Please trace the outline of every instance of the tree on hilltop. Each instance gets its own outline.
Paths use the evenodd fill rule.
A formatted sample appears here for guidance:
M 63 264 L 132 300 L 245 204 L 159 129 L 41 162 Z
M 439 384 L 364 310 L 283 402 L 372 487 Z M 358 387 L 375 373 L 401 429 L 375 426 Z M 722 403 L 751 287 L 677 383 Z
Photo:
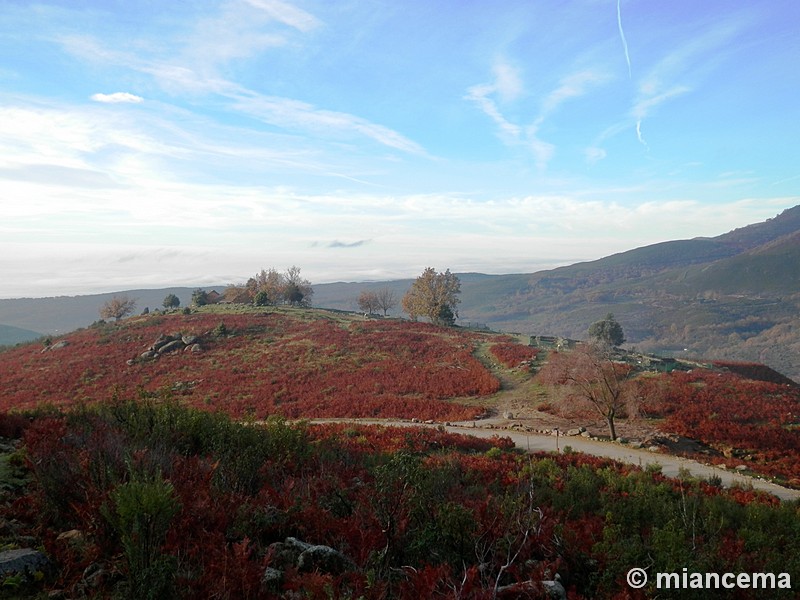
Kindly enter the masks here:
M 263 269 L 253 277 L 248 280 L 245 286 L 247 292 L 253 302 L 257 299 L 259 306 L 286 304 L 297 306 L 310 306 L 313 292 L 310 282 L 302 277 L 300 267 L 292 266 L 282 273 L 273 268 L 267 270 Z
M 115 296 L 111 299 L 102 305 L 99 312 L 102 319 L 108 319 L 113 318 L 117 321 L 133 313 L 136 306 L 136 300 L 125 295 L 121 296 Z
M 378 308 L 378 300 L 377 295 L 374 291 L 362 290 L 359 296 L 357 302 L 359 310 L 364 312 L 366 314 L 373 314 Z
M 191 300 L 192 306 L 199 307 L 207 305 L 209 303 L 208 294 L 206 291 L 201 288 L 198 288 L 193 291 Z
M 163 305 L 165 309 L 172 309 L 180 307 L 180 299 L 174 294 L 170 293 L 165 297 L 163 301 Z
M 306 307 L 311 306 L 311 301 L 313 294 L 313 289 L 309 281 L 303 278 L 300 274 L 300 268 L 292 265 L 286 272 L 284 276 L 286 284 L 285 285 L 284 297 L 286 302 L 294 306 L 302 306 Z
M 397 298 L 393 290 L 386 286 L 378 290 L 375 294 L 377 304 L 377 308 L 383 311 L 383 315 L 386 316 L 389 311 L 397 305 Z
M 448 270 L 443 273 L 437 273 L 434 268 L 429 267 L 413 282 L 411 287 L 402 299 L 403 310 L 414 320 L 421 316 L 427 317 L 431 322 L 442 325 L 453 325 L 458 316 L 457 307 L 459 302 L 460 284 L 459 278 Z
M 617 322 L 612 313 L 608 313 L 605 318 L 594 323 L 589 328 L 588 333 L 590 337 L 599 342 L 611 347 L 617 347 L 622 345 L 625 341 L 624 333 L 621 325 Z

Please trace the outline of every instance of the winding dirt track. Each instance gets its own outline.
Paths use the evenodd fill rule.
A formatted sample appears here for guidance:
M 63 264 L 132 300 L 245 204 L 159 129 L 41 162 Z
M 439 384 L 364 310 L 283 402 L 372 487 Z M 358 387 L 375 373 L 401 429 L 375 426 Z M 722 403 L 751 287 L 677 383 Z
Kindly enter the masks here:
M 785 501 L 800 499 L 800 490 L 786 488 L 765 480 L 703 464 L 693 460 L 664 454 L 630 448 L 616 443 L 596 441 L 580 437 L 558 437 L 558 449 L 562 452 L 565 446 L 570 446 L 573 451 L 611 459 L 645 468 L 649 464 L 660 465 L 663 474 L 669 477 L 678 477 L 682 471 L 700 478 L 719 477 L 725 487 L 731 487 L 736 485 L 766 491 Z M 445 426 L 446 431 L 484 438 L 497 436 L 510 438 L 515 444 L 517 448 L 532 452 L 555 452 L 557 440 L 554 436 L 472 426 L 473 422 Z M 441 425 L 422 424 L 405 421 L 382 420 L 340 419 L 313 419 L 313 423 L 345 422 L 403 427 L 433 427 Z

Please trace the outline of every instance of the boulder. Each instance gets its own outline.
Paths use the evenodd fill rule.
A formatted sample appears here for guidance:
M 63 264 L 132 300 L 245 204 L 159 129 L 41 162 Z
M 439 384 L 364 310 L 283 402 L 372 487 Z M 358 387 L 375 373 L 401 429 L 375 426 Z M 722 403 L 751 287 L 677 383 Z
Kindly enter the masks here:
M 269 592 L 276 593 L 280 591 L 283 581 L 284 574 L 281 570 L 271 567 L 267 567 L 264 572 L 261 579 L 261 584 L 263 592 Z
M 548 598 L 555 600 L 567 600 L 567 594 L 563 585 L 560 581 L 560 578 L 557 574 L 555 580 L 545 581 L 541 582 Z
M 318 571 L 329 574 L 338 575 L 346 571 L 354 569 L 355 565 L 348 557 L 336 550 L 328 546 L 322 545 L 316 545 L 310 547 L 301 553 L 297 561 L 297 567 L 302 572 L 311 572 Z
M 310 572 L 317 571 L 337 575 L 356 567 L 350 559 L 340 552 L 328 546 L 310 544 L 289 536 L 284 542 L 277 542 L 270 545 L 268 549 L 268 556 L 270 556 L 270 565 L 273 570 L 281 573 L 287 569 L 294 567 L 303 572 Z M 278 577 L 275 573 L 270 573 L 268 578 L 273 582 Z M 267 576 L 266 571 L 262 579 L 262 584 Z
M 23 548 L 0 552 L 0 577 L 18 574 L 28 575 L 32 576 L 35 572 L 41 572 L 45 573 L 53 569 L 53 565 L 49 558 L 44 554 L 31 548 Z
M 179 350 L 183 350 L 184 346 L 183 342 L 180 340 L 173 340 L 168 342 L 159 348 L 158 351 L 159 354 L 164 354 L 175 351 Z

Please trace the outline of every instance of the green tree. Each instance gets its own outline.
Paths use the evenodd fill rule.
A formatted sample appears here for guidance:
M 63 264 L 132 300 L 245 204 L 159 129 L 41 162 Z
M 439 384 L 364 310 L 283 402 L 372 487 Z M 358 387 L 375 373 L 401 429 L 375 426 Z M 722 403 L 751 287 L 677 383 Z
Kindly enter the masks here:
M 165 297 L 163 301 L 163 305 L 165 309 L 172 309 L 180 307 L 180 299 L 174 294 L 170 293 Z
M 313 294 L 313 290 L 309 281 L 303 278 L 300 274 L 300 268 L 295 266 L 289 267 L 284 275 L 285 286 L 284 293 L 284 298 L 286 302 L 294 306 L 302 306 L 306 307 L 311 306 L 311 301 Z
M 197 307 L 204 306 L 208 304 L 208 296 L 206 291 L 200 288 L 193 291 L 191 301 L 192 305 Z
M 460 290 L 460 279 L 448 270 L 443 273 L 437 273 L 432 267 L 428 267 L 423 272 L 414 282 L 403 298 L 402 303 L 403 310 L 414 320 L 421 316 L 427 317 L 431 322 L 442 325 L 453 325 L 458 315 L 457 306 L 460 301 L 458 297 Z
M 617 347 L 621 345 L 625 342 L 624 332 L 620 324 L 617 322 L 612 313 L 608 313 L 605 318 L 594 323 L 589 328 L 588 333 L 590 337 L 599 342 L 612 347 Z

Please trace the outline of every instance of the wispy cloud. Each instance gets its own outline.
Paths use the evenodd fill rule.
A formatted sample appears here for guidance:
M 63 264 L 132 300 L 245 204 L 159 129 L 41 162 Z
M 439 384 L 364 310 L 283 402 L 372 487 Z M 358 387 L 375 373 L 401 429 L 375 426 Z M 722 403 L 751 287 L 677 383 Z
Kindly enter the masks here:
M 118 92 L 110 94 L 98 93 L 91 95 L 91 100 L 102 103 L 109 103 L 113 104 L 122 103 L 140 103 L 144 100 L 142 97 L 126 92 Z
M 309 103 L 282 97 L 266 96 L 247 91 L 228 95 L 232 101 L 232 108 L 270 124 L 289 129 L 311 131 L 321 134 L 330 133 L 349 134 L 356 133 L 371 139 L 385 146 L 411 154 L 427 155 L 423 147 L 396 131 L 354 115 L 342 112 L 321 109 Z
M 504 61 L 497 61 L 492 69 L 494 77 L 491 83 L 479 84 L 468 88 L 465 98 L 474 103 L 498 126 L 501 137 L 508 143 L 516 143 L 521 138 L 522 128 L 506 119 L 498 106 L 498 102 L 509 102 L 517 99 L 522 92 L 522 83 L 518 72 Z
M 701 84 L 702 76 L 719 60 L 720 52 L 745 26 L 741 15 L 735 15 L 726 20 L 716 23 L 708 29 L 698 33 L 686 42 L 673 48 L 656 62 L 638 82 L 638 93 L 629 112 L 634 121 L 637 139 L 640 143 L 647 146 L 642 129 L 643 122 L 659 106 L 677 97 L 691 92 Z
M 247 3 L 262 10 L 272 18 L 305 33 L 319 27 L 322 23 L 319 19 L 310 13 L 288 3 L 280 0 L 246 0 Z
M 360 240 L 353 242 L 348 243 L 337 240 L 335 240 L 327 244 L 327 248 L 355 248 L 363 246 L 372 241 L 368 239 L 366 240 Z
M 609 78 L 604 73 L 590 70 L 582 70 L 564 77 L 558 82 L 558 86 L 543 97 L 537 117 L 526 126 L 515 123 L 505 117 L 500 108 L 500 101 L 521 96 L 523 89 L 518 73 L 511 71 L 505 63 L 501 63 L 492 70 L 495 76 L 491 83 L 481 84 L 470 87 L 465 98 L 473 102 L 498 126 L 500 138 L 507 144 L 526 147 L 531 153 L 538 168 L 543 170 L 555 154 L 556 146 L 540 138 L 540 130 L 547 119 L 569 100 L 585 95 L 591 86 L 606 82 Z
M 74 55 L 91 62 L 125 68 L 151 76 L 168 93 L 180 96 L 203 94 L 215 95 L 227 102 L 226 109 L 232 112 L 246 115 L 286 130 L 319 136 L 336 137 L 362 136 L 386 147 L 406 153 L 427 156 L 423 147 L 398 131 L 347 112 L 326 109 L 301 100 L 264 94 L 222 76 L 220 67 L 233 60 L 243 58 L 286 43 L 280 33 L 264 32 L 259 28 L 275 22 L 289 26 L 304 35 L 322 26 L 322 22 L 310 13 L 279 0 L 249 0 L 224 5 L 219 15 L 198 20 L 191 34 L 179 42 L 154 44 L 155 51 L 139 53 L 121 51 L 88 35 L 71 35 L 58 38 L 65 49 Z M 97 94 L 91 98 L 99 102 L 132 102 L 135 95 Z M 506 74 L 503 84 L 508 91 L 513 88 L 510 75 Z

